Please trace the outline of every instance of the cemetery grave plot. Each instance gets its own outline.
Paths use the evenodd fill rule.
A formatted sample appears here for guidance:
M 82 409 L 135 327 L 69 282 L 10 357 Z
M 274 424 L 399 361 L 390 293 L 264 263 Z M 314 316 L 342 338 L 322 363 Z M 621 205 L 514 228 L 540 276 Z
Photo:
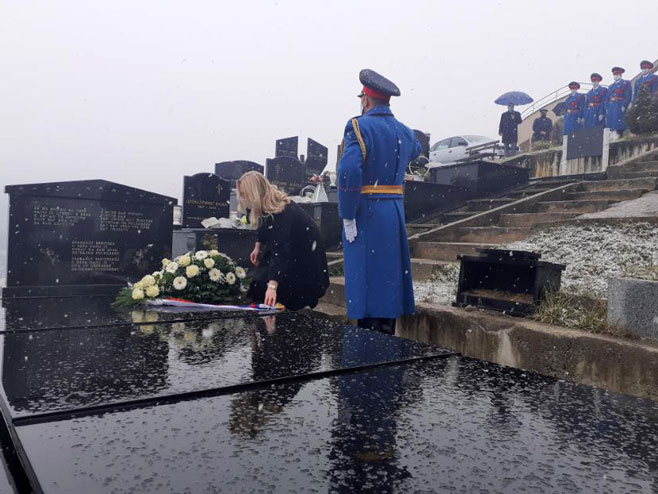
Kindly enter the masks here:
M 0 334 L 3 357 L 1 406 L 35 492 L 55 493 L 272 491 L 301 492 L 480 492 L 650 492 L 658 486 L 658 456 L 654 447 L 658 438 L 658 404 L 470 359 L 435 347 L 294 313 L 263 317 L 206 313 L 158 314 L 157 318 L 113 313 L 107 310 L 83 328 L 73 316 L 69 325 L 54 313 L 42 312 L 42 323 L 9 318 Z M 77 310 L 95 312 L 93 297 L 77 300 Z

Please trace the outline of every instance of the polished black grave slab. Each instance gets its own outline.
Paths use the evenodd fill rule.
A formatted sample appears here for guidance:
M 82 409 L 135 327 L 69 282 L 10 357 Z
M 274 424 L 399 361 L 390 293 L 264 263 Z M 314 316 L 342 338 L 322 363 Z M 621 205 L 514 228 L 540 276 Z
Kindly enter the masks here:
M 240 317 L 198 320 L 161 324 L 157 313 L 142 312 L 135 316 L 141 324 L 43 331 L 21 331 L 0 335 L 2 354 L 2 391 L 12 419 L 48 413 L 60 412 L 213 389 L 218 389 L 386 362 L 404 360 L 446 353 L 440 348 L 314 318 L 304 314 L 288 313 L 264 317 Z M 353 353 L 344 354 L 345 347 Z
M 237 492 L 335 492 L 538 493 L 651 493 L 658 488 L 657 457 L 658 407 L 653 403 L 463 358 L 444 359 L 368 370 L 327 378 L 268 386 L 241 393 L 40 424 L 18 426 L 16 430 L 35 476 L 44 492 L 97 494 L 119 492 L 198 493 Z
M 33 331 L 44 331 L 68 328 L 110 326 L 133 324 L 207 320 L 230 317 L 250 317 L 243 312 L 223 312 L 187 309 L 183 312 L 177 309 L 165 308 L 152 308 L 147 312 L 141 309 L 133 310 L 117 310 L 111 307 L 115 296 L 92 296 L 88 297 L 41 297 L 17 299 L 0 299 L 0 332 Z

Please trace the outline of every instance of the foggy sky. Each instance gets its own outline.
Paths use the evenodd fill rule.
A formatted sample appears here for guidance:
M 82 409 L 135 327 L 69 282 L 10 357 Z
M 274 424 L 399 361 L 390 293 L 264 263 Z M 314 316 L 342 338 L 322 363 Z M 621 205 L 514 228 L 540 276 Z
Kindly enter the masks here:
M 182 175 L 212 170 L 215 162 L 246 158 L 261 163 L 274 154 L 274 139 L 294 135 L 313 138 L 330 147 L 330 164 L 335 163 L 335 150 L 347 119 L 358 113 L 359 70 L 368 66 L 397 82 L 403 96 L 392 100 L 393 113 L 407 125 L 432 133 L 432 142 L 462 132 L 496 137 L 499 114 L 505 109 L 492 103 L 501 92 L 518 88 L 538 99 L 573 79 L 587 81 L 594 70 L 604 75 L 604 84 L 610 83 L 612 65 L 626 66 L 628 79 L 637 73 L 640 59 L 657 59 L 655 0 L 618 2 L 506 1 L 272 1 L 59 1 L 0 0 L 0 185 L 34 182 L 102 178 L 181 198 Z M 641 29 L 640 20 L 651 29 Z

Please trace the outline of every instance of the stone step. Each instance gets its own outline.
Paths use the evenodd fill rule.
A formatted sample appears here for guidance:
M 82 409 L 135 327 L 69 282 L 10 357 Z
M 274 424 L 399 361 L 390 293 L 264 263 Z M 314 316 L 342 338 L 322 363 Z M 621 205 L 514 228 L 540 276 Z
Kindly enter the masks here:
M 579 200 L 577 201 L 555 201 L 541 202 L 536 204 L 536 212 L 572 212 L 587 213 L 600 211 L 605 209 L 614 201 L 600 200 Z
M 578 212 L 551 212 L 549 213 L 533 213 L 505 214 L 501 215 L 500 226 L 517 227 L 530 227 L 536 225 L 568 220 L 582 214 Z
M 345 304 L 341 305 L 336 305 L 329 303 L 323 302 L 319 302 L 317 306 L 310 311 L 313 315 L 323 317 L 338 322 L 347 322 L 347 318 Z
M 466 242 L 426 242 L 417 242 L 413 250 L 413 256 L 440 261 L 457 262 L 457 255 L 477 255 L 477 248 L 497 248 L 499 244 L 468 243 Z
M 531 228 L 524 227 L 485 226 L 487 227 L 462 227 L 457 230 L 454 240 L 459 242 L 482 243 L 505 243 L 517 241 L 527 237 Z
M 320 300 L 321 303 L 323 303 L 340 306 L 345 306 L 345 292 L 344 277 L 330 277 L 330 285 L 327 290 L 324 296 Z
M 650 177 L 641 177 L 643 178 L 620 179 L 612 179 L 606 180 L 582 182 L 580 189 L 583 191 L 607 191 L 632 190 L 645 190 L 647 191 L 656 189 L 656 178 Z
M 466 205 L 460 208 L 460 212 L 472 211 L 473 212 L 480 212 L 490 210 L 510 203 L 516 200 L 509 198 L 484 198 L 482 199 L 476 199 L 468 201 Z
M 649 171 L 658 170 L 658 161 L 653 160 L 651 161 L 639 161 L 639 160 L 620 167 L 623 168 L 623 171 Z
M 651 171 L 640 171 L 628 172 L 624 171 L 620 172 L 616 178 L 623 179 L 647 178 L 654 177 L 658 177 L 658 170 L 653 170 Z
M 413 280 L 421 281 L 430 279 L 443 268 L 453 263 L 449 261 L 428 259 L 422 258 L 411 258 L 412 276 Z
M 587 199 L 597 200 L 622 201 L 634 199 L 638 198 L 643 195 L 646 191 L 642 189 L 638 190 L 629 189 L 631 190 L 605 191 L 594 191 L 572 192 L 565 194 L 571 200 L 589 200 Z
M 442 218 L 443 224 L 447 224 L 465 219 L 484 211 L 463 211 L 461 212 L 455 212 L 445 213 Z
M 414 234 L 422 233 L 437 227 L 440 225 L 435 223 L 429 224 L 419 224 L 407 223 L 406 226 L 408 235 L 416 235 Z

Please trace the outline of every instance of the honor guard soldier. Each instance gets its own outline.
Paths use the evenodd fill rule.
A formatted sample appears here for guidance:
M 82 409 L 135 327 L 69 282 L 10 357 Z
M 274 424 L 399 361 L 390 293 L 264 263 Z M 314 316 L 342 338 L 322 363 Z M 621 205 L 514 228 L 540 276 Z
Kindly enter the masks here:
M 415 309 L 409 248 L 407 239 L 403 201 L 403 181 L 407 164 L 421 154 L 421 147 L 413 131 L 395 118 L 389 106 L 390 96 L 400 96 L 400 90 L 394 83 L 372 70 L 364 69 L 358 75 L 363 88 L 360 94 L 362 116 L 350 119 L 346 124 L 337 171 L 339 214 L 344 224 L 343 240 L 346 301 L 348 318 L 358 320 L 358 326 L 392 334 L 395 330 L 395 320 L 402 315 L 413 313 Z
M 636 79 L 634 87 L 633 97 L 633 101 L 635 101 L 641 88 L 644 87 L 648 88 L 650 95 L 654 96 L 658 91 L 658 75 L 649 72 L 654 66 L 652 62 L 645 60 L 640 63 L 641 71 L 641 75 Z
M 622 75 L 626 70 L 620 67 L 613 67 L 612 72 L 614 81 L 608 88 L 606 100 L 606 127 L 615 132 L 621 137 L 626 129 L 626 112 L 631 101 L 632 91 L 630 82 L 622 79 Z
M 601 86 L 602 76 L 597 73 L 591 73 L 591 81 L 594 87 L 586 94 L 584 114 L 584 127 L 587 128 L 605 125 L 605 106 L 607 93 L 607 89 Z
M 565 108 L 564 127 L 563 134 L 568 135 L 581 128 L 584 106 L 585 108 L 585 96 L 576 91 L 581 88 L 579 82 L 571 81 L 568 86 L 571 91 L 570 96 L 565 101 Z
M 541 116 L 533 121 L 533 131 L 532 142 L 549 142 L 551 133 L 553 128 L 553 124 L 551 119 L 547 117 L 548 108 L 541 108 L 540 111 Z

